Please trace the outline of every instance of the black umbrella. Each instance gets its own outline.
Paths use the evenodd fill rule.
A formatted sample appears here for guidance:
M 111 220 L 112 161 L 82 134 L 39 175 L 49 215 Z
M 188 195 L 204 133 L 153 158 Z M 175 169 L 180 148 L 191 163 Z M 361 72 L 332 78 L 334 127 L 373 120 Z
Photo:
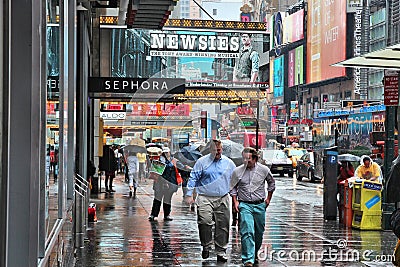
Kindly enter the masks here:
M 187 165 L 193 167 L 195 162 L 201 157 L 203 156 L 196 148 L 195 146 L 186 146 L 182 148 L 177 152 L 175 153 L 174 157 L 178 159 L 180 161 L 185 165 Z
M 193 160 L 195 161 L 199 159 L 199 158 L 203 156 L 196 148 L 197 147 L 191 146 L 186 146 L 182 148 L 181 148 L 179 152 L 187 159 L 193 161 Z
M 146 147 L 137 145 L 127 145 L 122 148 L 122 149 L 125 155 L 126 155 L 130 152 L 135 153 L 146 153 Z

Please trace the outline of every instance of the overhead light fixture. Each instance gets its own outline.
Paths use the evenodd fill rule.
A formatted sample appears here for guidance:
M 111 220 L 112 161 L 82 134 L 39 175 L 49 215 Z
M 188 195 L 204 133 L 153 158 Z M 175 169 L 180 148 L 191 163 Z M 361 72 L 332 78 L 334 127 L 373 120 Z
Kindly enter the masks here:
M 83 6 L 81 1 L 78 6 L 76 8 L 77 11 L 87 11 L 88 9 Z

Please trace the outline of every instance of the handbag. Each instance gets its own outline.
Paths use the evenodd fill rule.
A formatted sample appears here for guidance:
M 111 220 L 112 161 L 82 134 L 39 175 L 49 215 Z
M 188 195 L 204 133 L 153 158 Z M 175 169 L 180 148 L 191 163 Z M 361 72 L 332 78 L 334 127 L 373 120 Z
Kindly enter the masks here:
M 183 181 L 182 177 L 177 168 L 178 167 L 175 167 L 176 179 L 177 185 L 181 185 L 183 182 Z

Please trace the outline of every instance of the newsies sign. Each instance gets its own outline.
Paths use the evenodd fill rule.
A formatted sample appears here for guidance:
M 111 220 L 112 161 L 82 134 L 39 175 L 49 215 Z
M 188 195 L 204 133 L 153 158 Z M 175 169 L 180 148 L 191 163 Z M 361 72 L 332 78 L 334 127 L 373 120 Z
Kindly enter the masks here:
M 89 93 L 93 95 L 97 93 L 125 94 L 132 95 L 130 94 L 151 95 L 180 94 L 185 94 L 185 79 L 161 78 L 132 78 L 110 77 L 89 77 Z
M 211 35 L 191 34 L 151 33 L 150 35 L 151 39 L 150 56 L 163 56 L 186 57 L 201 57 L 224 58 L 237 58 L 240 47 L 240 40 L 239 36 L 223 35 Z

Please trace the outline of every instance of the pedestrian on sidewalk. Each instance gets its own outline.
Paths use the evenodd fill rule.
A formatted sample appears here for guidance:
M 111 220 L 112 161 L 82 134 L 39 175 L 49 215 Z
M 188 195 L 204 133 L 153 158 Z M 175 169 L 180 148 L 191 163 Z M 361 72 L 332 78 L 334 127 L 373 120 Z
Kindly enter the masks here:
M 115 157 L 114 151 L 114 147 L 112 146 L 104 146 L 103 149 L 103 153 L 101 170 L 105 170 L 105 188 L 106 192 L 115 192 L 112 187 L 113 187 L 113 180 L 115 177 L 115 172 L 117 169 L 117 161 Z
M 258 154 L 256 149 L 247 146 L 242 153 L 244 163 L 240 166 L 236 167 L 232 174 L 231 185 L 231 189 L 230 193 L 232 197 L 234 209 L 239 213 L 241 242 L 241 256 L 244 266 L 253 266 L 257 259 L 257 254 L 262 245 L 263 235 L 265 228 L 265 219 L 266 209 L 269 205 L 275 188 L 275 182 L 270 169 L 266 166 L 258 163 Z M 266 195 L 265 186 L 266 180 L 268 185 L 268 195 Z
M 210 147 L 210 154 L 201 157 L 195 164 L 192 171 L 187 185 L 187 189 L 185 201 L 190 205 L 195 202 L 197 206 L 197 218 L 200 241 L 203 248 L 202 253 L 202 258 L 205 259 L 209 257 L 209 253 L 213 242 L 213 235 L 212 231 L 214 223 L 214 242 L 218 262 L 227 262 L 226 250 L 228 246 L 230 222 L 230 214 L 229 187 L 231 175 L 235 165 L 233 161 L 222 154 L 223 148 L 220 140 L 212 140 Z M 193 199 L 193 190 L 196 189 L 197 195 L 196 200 Z
M 146 157 L 146 153 L 142 153 L 140 152 L 136 154 L 139 162 L 139 172 L 138 177 L 140 182 L 141 181 L 145 178 L 146 162 L 147 158 Z
M 151 213 L 149 217 L 149 221 L 154 221 L 157 216 L 158 218 L 161 206 L 161 202 L 163 205 L 164 221 L 171 221 L 174 219 L 170 216 L 171 210 L 171 200 L 174 193 L 178 191 L 177 171 L 170 153 L 170 149 L 167 147 L 163 147 L 162 153 L 160 157 L 160 161 L 165 164 L 165 168 L 161 176 L 153 173 L 151 174 L 154 178 L 153 188 L 154 192 L 154 198 Z
M 137 184 L 138 175 L 139 171 L 139 162 L 135 152 L 131 151 L 130 150 L 127 158 L 126 161 L 127 166 L 126 167 L 128 172 L 129 180 L 129 196 L 132 197 L 136 198 Z

